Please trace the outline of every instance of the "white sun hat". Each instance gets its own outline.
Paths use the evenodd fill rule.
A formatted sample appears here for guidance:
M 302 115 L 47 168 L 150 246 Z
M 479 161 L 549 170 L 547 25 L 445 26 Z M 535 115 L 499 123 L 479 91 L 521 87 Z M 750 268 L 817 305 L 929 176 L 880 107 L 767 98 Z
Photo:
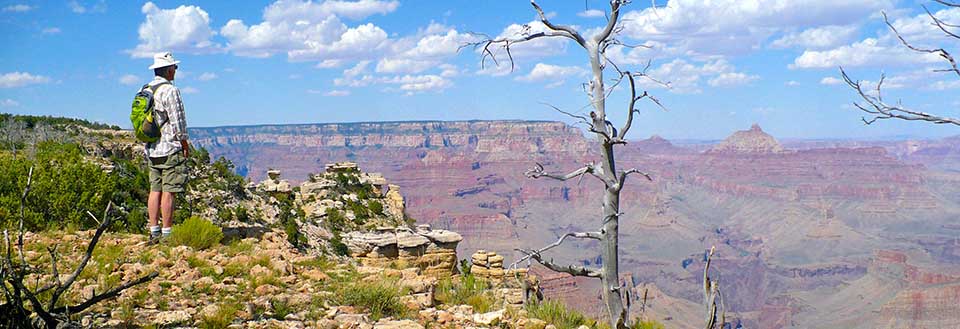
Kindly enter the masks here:
M 158 68 L 175 65 L 181 62 L 176 60 L 175 60 L 171 52 L 163 52 L 154 54 L 154 63 L 148 69 L 152 70 Z

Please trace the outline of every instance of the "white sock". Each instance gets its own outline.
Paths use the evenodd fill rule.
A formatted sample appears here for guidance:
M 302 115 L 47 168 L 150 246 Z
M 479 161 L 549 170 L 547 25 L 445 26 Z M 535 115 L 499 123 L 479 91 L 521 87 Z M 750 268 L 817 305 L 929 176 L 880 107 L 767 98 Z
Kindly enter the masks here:
M 162 230 L 162 236 L 165 237 L 169 236 L 171 234 L 172 228 L 170 227 L 163 227 Z
M 151 236 L 152 235 L 158 235 L 161 233 L 161 229 L 160 226 L 150 226 L 149 228 Z

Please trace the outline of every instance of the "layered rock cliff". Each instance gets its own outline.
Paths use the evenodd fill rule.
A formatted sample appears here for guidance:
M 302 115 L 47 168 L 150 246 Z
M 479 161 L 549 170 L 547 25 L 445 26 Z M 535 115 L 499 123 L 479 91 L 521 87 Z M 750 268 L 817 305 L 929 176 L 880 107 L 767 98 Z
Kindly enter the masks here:
M 960 175 L 905 162 L 901 156 L 878 144 L 862 144 L 869 147 L 814 147 L 788 150 L 758 127 L 736 133 L 712 150 L 675 145 L 662 138 L 631 142 L 618 150 L 619 168 L 637 168 L 652 173 L 653 183 L 632 179 L 622 193 L 621 268 L 642 283 L 654 283 L 661 293 L 698 304 L 698 252 L 716 244 L 720 250 L 716 268 L 723 269 L 731 308 L 746 325 L 765 327 L 789 326 L 795 319 L 807 319 L 811 327 L 823 327 L 830 323 L 878 323 L 877 311 L 853 293 L 832 297 L 823 294 L 852 282 L 869 286 L 880 280 L 865 267 L 875 249 L 908 245 L 947 265 L 927 267 L 929 273 L 951 273 L 960 260 L 949 234 L 960 211 L 960 191 L 953 182 L 960 182 Z M 479 121 L 471 122 L 418 122 L 234 127 L 194 129 L 190 134 L 214 156 L 228 156 L 255 178 L 271 166 L 283 169 L 291 177 L 304 177 L 326 163 L 351 159 L 403 189 L 408 216 L 437 228 L 462 233 L 459 255 L 469 255 L 479 248 L 495 252 L 510 261 L 517 247 L 543 247 L 565 232 L 595 230 L 601 185 L 590 177 L 565 183 L 527 179 L 522 173 L 537 162 L 552 172 L 568 172 L 598 158 L 593 150 L 594 142 L 575 128 L 557 122 Z M 545 287 L 571 302 L 587 309 L 596 303 L 595 283 L 546 276 Z M 574 241 L 550 251 L 557 261 L 598 266 L 597 243 Z M 824 318 L 822 308 L 804 306 L 822 300 L 846 304 L 851 312 Z M 669 312 L 668 326 L 693 326 Z M 874 316 L 852 316 L 863 309 Z

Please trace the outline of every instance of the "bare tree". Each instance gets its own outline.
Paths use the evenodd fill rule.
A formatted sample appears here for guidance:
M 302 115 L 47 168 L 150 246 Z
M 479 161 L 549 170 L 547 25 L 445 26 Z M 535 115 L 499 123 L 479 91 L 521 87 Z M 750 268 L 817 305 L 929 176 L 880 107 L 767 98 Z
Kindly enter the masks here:
M 719 284 L 719 280 L 710 278 L 709 273 L 712 258 L 715 252 L 715 246 L 712 246 L 709 252 L 706 256 L 703 277 L 703 288 L 706 317 L 705 329 L 723 328 L 725 321 L 725 308 L 723 304 L 723 299 Z
M 618 237 L 620 212 L 620 193 L 629 175 L 638 174 L 652 181 L 651 176 L 638 169 L 619 170 L 615 159 L 614 146 L 626 143 L 626 136 L 632 125 L 637 101 L 647 99 L 660 107 L 660 102 L 646 91 L 638 93 L 635 78 L 646 78 L 656 82 L 645 74 L 650 63 L 639 73 L 622 70 L 605 55 L 610 46 L 628 46 L 617 39 L 616 35 L 622 28 L 620 17 L 622 7 L 630 2 L 629 0 L 611 0 L 607 24 L 593 37 L 585 37 L 573 27 L 554 24 L 535 1 L 530 2 L 546 29 L 537 33 L 529 26 L 525 26 L 520 34 L 512 37 L 496 38 L 487 37 L 471 45 L 481 53 L 481 66 L 488 58 L 499 65 L 496 54 L 505 52 L 513 69 L 513 59 L 511 48 L 516 45 L 542 38 L 559 38 L 571 40 L 585 50 L 591 67 L 592 77 L 585 86 L 592 109 L 588 116 L 555 109 L 578 120 L 589 128 L 599 141 L 600 155 L 599 163 L 589 163 L 578 169 L 566 174 L 550 174 L 539 163 L 524 174 L 531 178 L 547 178 L 562 181 L 581 178 L 587 174 L 605 184 L 599 230 L 591 232 L 573 232 L 565 234 L 552 244 L 536 250 L 517 250 L 524 255 L 512 265 L 532 259 L 552 270 L 578 276 L 597 278 L 601 280 L 602 298 L 611 328 L 624 328 L 629 319 L 630 293 L 619 281 Z M 559 264 L 543 256 L 544 252 L 560 245 L 568 238 L 600 240 L 602 266 L 598 268 L 576 265 Z M 607 119 L 606 98 L 624 79 L 628 81 L 631 95 L 626 107 L 627 115 L 625 123 L 618 129 Z M 605 88 L 604 71 L 608 66 L 616 70 L 617 76 L 610 88 Z
M 881 77 L 875 88 L 875 94 L 865 89 L 861 81 L 853 81 L 841 67 L 841 74 L 846 84 L 857 92 L 863 103 L 854 102 L 854 105 L 860 110 L 871 115 L 868 117 L 862 117 L 863 122 L 868 125 L 880 120 L 889 119 L 899 119 L 911 121 L 924 121 L 936 124 L 952 124 L 960 126 L 960 119 L 934 114 L 912 109 L 902 104 L 899 100 L 893 104 L 887 103 L 883 98 L 881 90 L 885 77 Z M 935 72 L 953 73 L 960 77 L 960 69 L 954 57 L 944 48 L 928 48 L 915 46 L 906 40 L 891 22 L 884 11 L 883 16 L 885 22 L 889 28 L 897 37 L 904 46 L 913 51 L 923 54 L 935 54 L 942 58 L 949 64 L 949 68 L 935 70 Z M 928 7 L 922 6 L 934 24 L 947 38 L 960 40 L 960 22 L 949 23 L 944 21 L 931 12 Z M 960 8 L 960 2 L 944 0 L 933 0 L 945 6 Z
M 33 167 L 31 167 L 28 174 L 26 185 L 20 199 L 20 218 L 16 246 L 17 255 L 13 255 L 14 248 L 11 244 L 11 238 L 7 230 L 3 231 L 6 253 L 0 262 L 0 282 L 6 303 L 0 306 L 0 326 L 8 328 L 56 328 L 71 327 L 70 315 L 81 312 L 102 301 L 118 296 L 126 289 L 149 281 L 158 276 L 158 272 L 152 272 L 135 280 L 123 283 L 118 286 L 103 293 L 95 294 L 84 302 L 74 305 L 62 305 L 60 299 L 71 287 L 87 265 L 101 236 L 111 224 L 110 210 L 112 203 L 108 203 L 101 220 L 89 212 L 87 214 L 100 224 L 92 237 L 80 262 L 71 274 L 62 281 L 58 268 L 58 254 L 56 245 L 46 248 L 51 257 L 51 271 L 53 282 L 32 290 L 23 282 L 29 273 L 36 273 L 38 269 L 27 262 L 24 256 L 24 206 L 31 187 Z M 49 294 L 49 300 L 44 304 L 39 297 L 44 294 Z

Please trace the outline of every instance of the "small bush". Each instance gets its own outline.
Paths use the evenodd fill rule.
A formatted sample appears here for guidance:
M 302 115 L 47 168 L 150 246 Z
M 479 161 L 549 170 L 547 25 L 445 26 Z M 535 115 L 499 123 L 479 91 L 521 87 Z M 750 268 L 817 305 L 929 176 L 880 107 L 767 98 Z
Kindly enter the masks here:
M 443 304 L 452 305 L 459 305 L 464 304 L 472 306 L 476 312 L 487 312 L 494 308 L 494 300 L 490 293 L 489 286 L 487 282 L 472 275 L 468 274 L 462 276 L 458 279 L 444 279 L 439 282 L 435 291 L 435 299 Z
M 663 329 L 665 328 L 663 324 L 654 320 L 640 320 L 635 323 L 632 328 L 635 329 Z
M 236 314 L 239 310 L 239 306 L 235 303 L 224 303 L 219 305 L 219 308 L 216 313 L 204 316 L 200 319 L 199 328 L 204 329 L 219 329 L 228 327 L 232 322 L 236 316 Z
M 273 313 L 273 318 L 278 320 L 282 320 L 288 315 L 294 313 L 294 309 L 289 304 L 286 300 L 275 299 L 271 299 L 270 303 Z
M 378 282 L 374 283 L 359 283 L 348 285 L 340 289 L 334 298 L 334 302 L 340 305 L 354 306 L 363 309 L 370 314 L 371 318 L 375 321 L 387 316 L 398 318 L 404 318 L 407 314 L 408 308 L 400 302 L 401 291 L 397 287 L 397 285 L 386 282 Z
M 555 326 L 559 329 L 573 329 L 583 325 L 590 327 L 596 326 L 596 321 L 590 319 L 581 313 L 574 310 L 567 309 L 565 305 L 561 302 L 556 300 L 548 300 L 538 303 L 528 303 L 525 307 L 528 313 L 529 317 L 541 319 Z
M 219 243 L 223 238 L 223 234 L 220 228 L 216 225 L 205 219 L 195 216 L 186 219 L 182 224 L 178 224 L 174 226 L 169 240 L 173 245 L 186 245 L 198 250 L 207 249 Z
M 368 204 L 369 209 L 372 214 L 379 215 L 383 214 L 383 206 L 381 202 L 375 200 L 371 200 Z

